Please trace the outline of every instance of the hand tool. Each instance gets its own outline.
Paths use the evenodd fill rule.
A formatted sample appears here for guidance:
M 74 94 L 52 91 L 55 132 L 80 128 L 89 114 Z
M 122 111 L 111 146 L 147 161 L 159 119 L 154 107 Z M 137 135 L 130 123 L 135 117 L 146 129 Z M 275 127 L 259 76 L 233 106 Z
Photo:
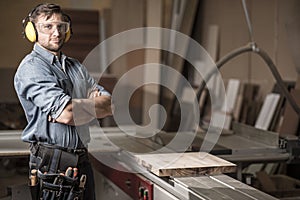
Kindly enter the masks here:
M 32 169 L 31 172 L 30 181 L 31 179 L 31 184 L 32 186 L 36 185 L 37 181 L 37 170 L 36 169 Z
M 73 178 L 76 178 L 78 174 L 78 168 L 73 168 Z
M 86 181 L 86 176 L 87 175 L 83 174 L 80 179 L 80 182 L 79 186 L 80 188 L 84 188 Z
M 65 173 L 65 176 L 70 177 L 74 176 L 73 175 L 73 171 L 72 167 L 68 167 Z

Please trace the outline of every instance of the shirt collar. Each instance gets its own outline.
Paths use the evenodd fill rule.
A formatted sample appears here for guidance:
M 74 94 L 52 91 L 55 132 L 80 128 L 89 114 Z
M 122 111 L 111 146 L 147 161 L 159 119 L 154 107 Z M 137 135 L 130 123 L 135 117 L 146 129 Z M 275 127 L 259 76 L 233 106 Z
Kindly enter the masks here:
M 34 48 L 33 48 L 35 52 L 37 52 L 39 54 L 46 60 L 50 63 L 52 64 L 54 63 L 56 58 L 55 59 L 55 55 L 51 53 L 44 48 L 39 45 L 40 44 L 35 43 Z M 63 60 L 63 62 L 66 58 L 66 57 L 62 52 L 61 55 L 61 60 Z

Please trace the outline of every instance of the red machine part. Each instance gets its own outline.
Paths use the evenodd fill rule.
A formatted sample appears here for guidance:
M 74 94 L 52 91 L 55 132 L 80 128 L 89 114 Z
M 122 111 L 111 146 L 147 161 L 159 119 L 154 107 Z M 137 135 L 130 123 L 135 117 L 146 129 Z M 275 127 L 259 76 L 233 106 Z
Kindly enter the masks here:
M 116 162 L 114 167 L 112 168 L 107 166 L 100 162 L 94 157 L 90 154 L 90 159 L 94 166 L 97 171 L 101 173 L 121 189 L 128 195 L 134 199 L 143 200 L 153 200 L 153 183 L 149 180 L 144 177 L 140 174 L 127 172 L 127 170 L 122 165 L 117 162 Z

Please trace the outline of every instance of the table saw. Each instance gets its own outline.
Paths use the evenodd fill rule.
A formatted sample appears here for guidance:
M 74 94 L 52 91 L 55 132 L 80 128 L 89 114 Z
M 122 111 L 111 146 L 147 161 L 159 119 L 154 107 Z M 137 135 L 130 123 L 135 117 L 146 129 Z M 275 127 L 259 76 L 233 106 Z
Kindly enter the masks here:
M 232 163 L 257 162 L 263 157 L 267 159 L 269 155 L 273 155 L 272 161 L 286 161 L 290 155 L 276 145 L 265 144 L 254 140 L 238 134 L 226 135 L 221 135 L 218 142 L 210 154 L 218 155 L 217 158 L 233 162 L 226 167 L 220 168 L 217 173 L 209 173 L 209 170 L 205 171 L 190 169 L 184 172 L 182 177 L 182 172 L 173 174 L 165 174 L 162 176 L 143 164 L 143 161 L 139 162 L 136 156 L 148 154 L 153 155 L 154 150 L 158 159 L 162 157 L 159 152 L 163 145 L 168 143 L 174 135 L 171 133 L 161 132 L 150 138 L 136 137 L 136 130 L 129 127 L 125 132 L 117 127 L 99 128 L 101 127 L 90 127 L 92 140 L 89 146 L 90 157 L 95 169 L 95 177 L 97 181 L 101 175 L 100 185 L 97 184 L 96 193 L 100 193 L 97 197 L 116 199 L 212 199 L 262 199 L 266 200 L 275 198 L 243 183 L 229 176 L 234 172 Z M 25 156 L 29 155 L 28 144 L 21 141 L 21 131 L 0 131 L 0 157 Z M 186 155 L 189 153 L 198 153 L 197 148 L 203 139 L 202 133 L 198 133 L 190 149 L 182 154 Z M 229 141 L 235 141 L 239 143 L 232 143 Z M 166 172 L 159 169 L 158 172 Z M 249 157 L 248 161 L 245 157 Z

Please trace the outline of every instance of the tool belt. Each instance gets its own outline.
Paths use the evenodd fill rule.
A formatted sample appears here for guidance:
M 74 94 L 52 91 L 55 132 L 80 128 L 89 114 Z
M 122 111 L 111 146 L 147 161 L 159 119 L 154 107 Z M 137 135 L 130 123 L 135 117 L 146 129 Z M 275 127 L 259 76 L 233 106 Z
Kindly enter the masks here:
M 82 149 L 72 150 L 59 147 L 54 145 L 36 144 L 32 144 L 30 149 L 32 154 L 38 159 L 34 168 L 31 167 L 31 174 L 30 178 L 31 180 L 30 187 L 31 195 L 33 200 L 41 200 L 39 199 L 48 200 L 65 200 L 82 199 L 86 177 L 85 175 L 77 176 L 78 170 L 81 170 L 76 168 L 78 161 L 79 154 L 87 152 L 87 149 Z

